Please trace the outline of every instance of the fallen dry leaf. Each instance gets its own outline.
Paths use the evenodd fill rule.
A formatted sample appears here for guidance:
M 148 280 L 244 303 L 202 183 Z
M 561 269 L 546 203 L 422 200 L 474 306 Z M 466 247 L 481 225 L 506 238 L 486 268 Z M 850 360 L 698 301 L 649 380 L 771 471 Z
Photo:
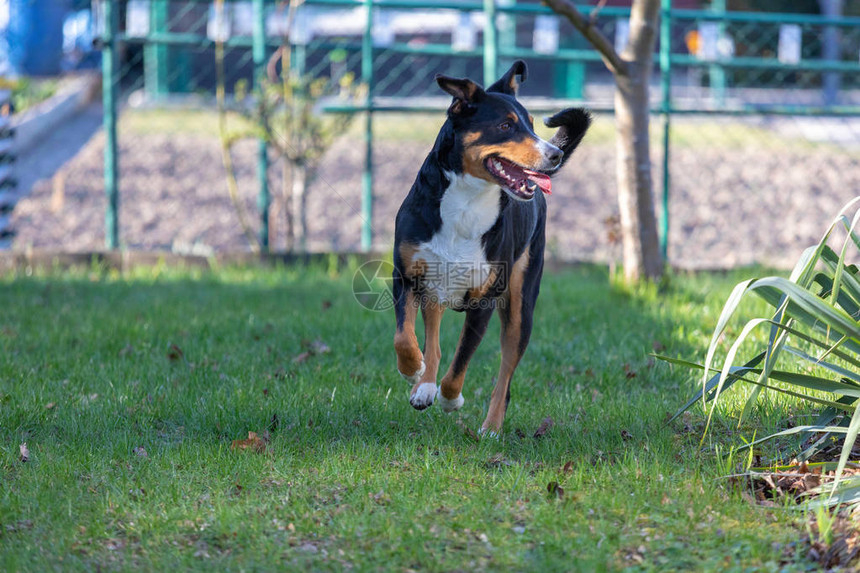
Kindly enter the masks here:
M 510 466 L 514 463 L 504 458 L 503 454 L 497 453 L 490 457 L 484 465 L 488 468 L 500 468 L 504 466 Z
M 573 469 L 573 461 L 569 461 L 564 464 L 564 465 L 562 469 L 562 473 L 567 474 L 568 474 L 572 473 Z
M 632 439 L 632 435 L 629 431 L 625 430 L 621 430 L 621 435 L 622 439 L 626 441 Z
M 267 441 L 261 437 L 255 432 L 248 431 L 248 438 L 244 440 L 233 440 L 231 447 L 234 450 L 247 450 L 249 449 L 257 453 L 262 453 L 266 451 L 267 447 Z
M 133 452 L 136 456 L 144 458 L 148 458 L 148 454 L 144 447 L 140 446 L 133 448 L 132 452 Z
M 20 444 L 19 448 L 20 456 L 20 461 L 25 463 L 30 460 L 30 452 L 27 446 L 26 442 Z
M 548 482 L 547 491 L 552 499 L 562 499 L 564 495 L 564 489 L 556 481 Z
M 167 354 L 167 358 L 171 361 L 177 361 L 184 358 L 184 354 L 182 350 L 175 344 L 171 343 L 168 348 Z
M 46 405 L 45 404 L 45 409 L 50 410 L 52 409 L 57 405 L 53 402 L 51 402 Z
M 331 348 L 325 343 L 321 339 L 316 339 L 310 344 L 309 349 L 313 354 L 325 354 L 330 352 Z
M 293 358 L 293 363 L 303 363 L 313 356 L 330 353 L 331 349 L 326 343 L 319 339 L 317 339 L 311 342 L 303 341 L 303 345 L 308 349 Z
M 552 418 L 548 416 L 542 422 L 533 435 L 534 438 L 539 438 L 545 435 L 548 430 L 554 425 Z
M 464 434 L 470 438 L 475 441 L 479 441 L 479 438 L 475 431 L 465 424 L 462 420 L 458 418 L 456 422 L 457 426 L 462 430 Z

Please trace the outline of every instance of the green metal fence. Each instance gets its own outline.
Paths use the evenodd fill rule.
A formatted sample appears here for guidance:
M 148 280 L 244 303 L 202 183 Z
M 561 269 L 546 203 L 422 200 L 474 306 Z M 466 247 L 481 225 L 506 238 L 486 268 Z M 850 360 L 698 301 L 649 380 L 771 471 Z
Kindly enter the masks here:
M 406 122 L 418 112 L 443 110 L 447 103 L 432 83 L 434 73 L 476 77 L 489 84 L 514 58 L 526 59 L 533 68 L 527 94 L 530 110 L 549 111 L 571 104 L 586 105 L 600 114 L 612 114 L 612 79 L 602 67 L 599 57 L 566 22 L 541 5 L 510 0 L 456 1 L 369 0 L 307 0 L 300 6 L 291 40 L 291 63 L 305 75 L 333 77 L 351 70 L 367 87 L 366 101 L 329 102 L 328 111 L 365 114 L 361 132 L 364 157 L 361 168 L 360 248 L 371 249 L 374 241 L 374 200 L 385 194 L 374 186 L 375 115 L 400 113 Z M 685 149 L 692 133 L 703 139 L 716 126 L 744 126 L 748 133 L 758 133 L 764 123 L 778 124 L 778 132 L 805 118 L 835 118 L 848 121 L 860 116 L 860 18 L 774 13 L 726 12 L 724 0 L 716 0 L 708 10 L 678 10 L 664 0 L 652 104 L 657 152 L 655 181 L 660 181 L 661 242 L 668 255 L 674 172 L 687 175 L 685 167 L 673 168 L 675 148 Z M 151 106 L 184 100 L 211 107 L 214 88 L 213 35 L 213 2 L 198 0 L 103 1 L 104 31 L 105 189 L 107 194 L 106 243 L 111 250 L 119 245 L 120 225 L 118 214 L 123 168 L 117 136 L 120 103 L 133 96 Z M 226 2 L 231 24 L 224 39 L 230 71 L 229 85 L 243 79 L 259 82 L 270 55 L 283 43 L 284 3 L 264 0 Z M 259 238 L 264 248 L 270 248 L 270 167 L 266 144 L 260 139 L 255 155 Z M 592 16 L 593 24 L 622 48 L 629 10 L 625 8 L 582 6 L 581 11 Z M 743 136 L 731 143 L 733 128 L 725 127 L 717 149 L 756 147 Z M 839 147 L 839 139 L 821 144 L 847 156 L 847 165 L 856 165 L 855 156 Z M 697 133 L 696 123 L 706 119 L 710 127 Z M 405 193 L 410 181 L 399 181 Z

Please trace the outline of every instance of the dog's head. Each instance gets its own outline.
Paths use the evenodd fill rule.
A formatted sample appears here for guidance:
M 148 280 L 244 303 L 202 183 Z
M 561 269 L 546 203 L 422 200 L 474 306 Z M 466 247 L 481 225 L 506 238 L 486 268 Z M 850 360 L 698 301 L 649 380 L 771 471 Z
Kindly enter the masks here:
M 437 75 L 436 80 L 440 87 L 454 98 L 448 110 L 448 116 L 458 142 L 457 149 L 462 152 L 462 172 L 497 184 L 515 200 L 531 200 L 538 189 L 549 195 L 551 191 L 550 175 L 558 170 L 566 158 L 566 150 L 542 139 L 535 133 L 533 118 L 516 98 L 519 86 L 527 78 L 527 67 L 523 61 L 517 61 L 500 79 L 485 90 L 472 80 Z

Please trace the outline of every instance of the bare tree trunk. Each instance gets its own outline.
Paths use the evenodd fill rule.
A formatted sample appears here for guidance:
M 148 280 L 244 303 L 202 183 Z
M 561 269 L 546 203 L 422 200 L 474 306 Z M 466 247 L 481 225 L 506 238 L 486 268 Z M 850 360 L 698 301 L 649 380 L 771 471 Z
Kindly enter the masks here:
M 293 235 L 293 247 L 300 252 L 304 252 L 306 248 L 307 220 L 306 209 L 307 168 L 304 164 L 298 163 L 293 167 L 292 189 L 292 193 Z
M 662 275 L 663 269 L 654 207 L 649 138 L 649 81 L 653 64 L 653 53 L 656 41 L 659 4 L 657 0 L 633 2 L 631 15 L 629 44 L 620 57 L 626 62 L 626 74 L 616 74 L 615 108 L 616 122 L 616 168 L 625 278 L 630 282 L 643 278 L 658 279 Z
M 582 15 L 571 0 L 544 0 L 555 12 L 566 17 L 579 32 L 583 34 L 598 51 L 608 69 L 613 73 L 616 82 L 615 103 L 617 142 L 616 176 L 618 192 L 625 278 L 630 282 L 645 278 L 655 280 L 662 276 L 664 265 L 660 251 L 654 207 L 649 142 L 649 83 L 658 28 L 660 0 L 633 0 L 630 21 L 630 33 L 627 47 L 620 56 L 595 24 L 597 7 L 587 19 Z

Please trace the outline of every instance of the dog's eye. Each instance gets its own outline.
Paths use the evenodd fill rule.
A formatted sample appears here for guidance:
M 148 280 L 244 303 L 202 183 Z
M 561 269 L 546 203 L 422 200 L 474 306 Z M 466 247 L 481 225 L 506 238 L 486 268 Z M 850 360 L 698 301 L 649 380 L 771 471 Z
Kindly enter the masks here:
M 512 128 L 511 122 L 507 121 L 502 123 L 498 126 L 501 131 L 508 131 Z

